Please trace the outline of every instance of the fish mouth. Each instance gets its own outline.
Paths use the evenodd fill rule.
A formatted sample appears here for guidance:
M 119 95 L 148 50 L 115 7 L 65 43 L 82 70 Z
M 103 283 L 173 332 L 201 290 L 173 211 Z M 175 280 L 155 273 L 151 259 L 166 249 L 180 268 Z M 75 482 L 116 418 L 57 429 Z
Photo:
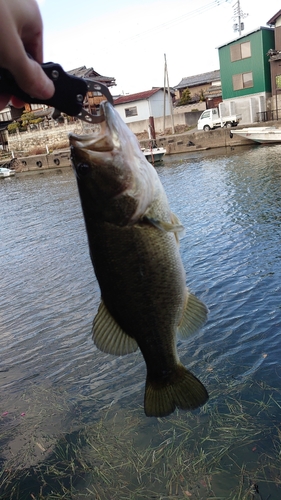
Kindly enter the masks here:
M 142 176 L 141 170 L 148 168 L 145 165 L 147 162 L 142 152 L 138 141 L 136 137 L 122 119 L 120 115 L 112 105 L 107 101 L 103 101 L 100 105 L 100 115 L 104 118 L 90 133 L 83 135 L 70 134 L 69 137 L 71 153 L 71 159 L 76 177 L 80 179 L 82 170 L 84 175 L 88 169 L 88 172 L 92 171 L 92 175 L 98 175 L 93 172 L 101 169 L 108 171 L 108 175 L 119 179 L 120 186 L 123 182 L 124 189 L 135 183 L 134 178 Z
M 80 135 L 70 134 L 71 161 L 78 184 L 79 190 L 87 191 L 90 200 L 91 194 L 94 194 L 91 199 L 96 201 L 98 196 L 103 200 L 102 204 L 106 205 L 105 200 L 115 200 L 117 206 L 112 212 L 112 219 L 117 217 L 118 212 L 120 212 L 119 218 L 124 226 L 124 222 L 134 224 L 146 211 L 154 199 L 155 193 L 162 189 L 156 170 L 147 161 L 141 150 L 138 140 L 117 111 L 107 100 L 100 104 L 100 115 L 105 117 L 90 134 Z M 121 209 L 122 202 L 125 208 Z
M 113 140 L 113 131 L 111 130 L 109 116 L 111 104 L 105 101 L 100 104 L 100 115 L 104 118 L 90 133 L 82 135 L 78 135 L 73 133 L 69 134 L 70 145 L 72 152 L 76 151 L 85 152 L 95 152 L 100 153 L 113 151 L 114 147 L 116 147 L 116 141 Z
M 83 135 L 70 134 L 69 136 L 71 155 L 71 160 L 74 172 L 79 185 L 87 187 L 88 191 L 92 190 L 96 193 L 97 191 L 108 199 L 119 195 L 133 186 L 134 186 L 134 180 L 130 166 L 127 160 L 131 153 L 123 146 L 128 144 L 127 136 L 129 128 L 123 122 L 120 116 L 114 108 L 107 100 L 100 104 L 100 115 L 103 119 L 90 133 Z

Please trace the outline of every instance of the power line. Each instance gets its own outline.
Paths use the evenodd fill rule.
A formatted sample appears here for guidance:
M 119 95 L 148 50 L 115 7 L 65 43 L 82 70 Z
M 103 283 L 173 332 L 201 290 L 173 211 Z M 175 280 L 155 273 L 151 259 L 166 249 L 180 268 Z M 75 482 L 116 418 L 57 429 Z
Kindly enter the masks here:
M 229 0 L 213 0 L 213 1 L 198 8 L 192 11 L 190 11 L 177 17 L 165 22 L 158 25 L 155 25 L 148 29 L 125 39 L 119 41 L 118 43 L 122 43 L 138 39 L 152 32 L 157 32 L 162 31 L 171 27 L 177 24 L 179 24 L 186 20 L 186 18 L 192 18 L 197 16 L 215 7 L 217 7 L 224 3 L 228 3 Z

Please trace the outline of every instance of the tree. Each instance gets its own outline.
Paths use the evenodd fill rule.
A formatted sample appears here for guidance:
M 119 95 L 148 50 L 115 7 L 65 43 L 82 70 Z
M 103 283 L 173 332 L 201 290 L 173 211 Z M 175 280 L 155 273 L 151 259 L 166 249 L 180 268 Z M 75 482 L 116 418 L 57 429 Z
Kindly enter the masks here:
M 178 105 L 178 106 L 182 106 L 188 104 L 190 102 L 191 98 L 191 94 L 189 89 L 187 87 L 182 93 L 181 99 L 179 100 Z
M 201 88 L 199 98 L 200 102 L 204 102 L 206 99 L 205 100 L 204 90 L 202 89 Z
M 43 117 L 37 118 L 36 119 L 34 113 L 26 111 L 23 111 L 23 113 L 20 119 L 21 123 L 21 125 L 24 129 L 25 128 L 29 125 L 32 124 L 38 125 L 37 124 L 43 121 Z

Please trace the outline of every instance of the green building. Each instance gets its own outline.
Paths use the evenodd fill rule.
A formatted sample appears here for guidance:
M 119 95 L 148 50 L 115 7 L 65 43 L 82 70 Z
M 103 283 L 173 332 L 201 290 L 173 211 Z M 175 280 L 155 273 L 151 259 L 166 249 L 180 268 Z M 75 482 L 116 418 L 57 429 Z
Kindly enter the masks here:
M 260 28 L 223 45 L 218 47 L 220 64 L 220 71 L 223 103 L 221 105 L 223 115 L 236 113 L 241 115 L 241 119 L 240 123 L 244 124 L 257 122 L 262 120 L 263 113 L 267 111 L 267 102 L 271 95 L 271 82 L 269 58 L 267 54 L 274 46 L 274 29 L 263 27 Z

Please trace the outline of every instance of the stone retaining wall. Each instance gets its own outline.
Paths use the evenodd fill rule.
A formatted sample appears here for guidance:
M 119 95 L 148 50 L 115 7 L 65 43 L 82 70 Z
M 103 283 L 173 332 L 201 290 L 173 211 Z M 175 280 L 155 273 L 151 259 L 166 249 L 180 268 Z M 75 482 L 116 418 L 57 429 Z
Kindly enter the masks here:
M 33 131 L 10 134 L 8 138 L 9 150 L 14 152 L 15 156 L 19 152 L 28 152 L 36 149 L 37 148 L 47 148 L 50 150 L 55 148 L 61 144 L 67 144 L 68 140 L 68 133 L 73 132 L 79 134 L 83 133 L 83 124 L 79 120 L 72 124 L 64 124 L 44 129 L 39 128 L 39 129 Z
M 8 134 L 8 143 L 9 151 L 13 151 L 16 156 L 20 152 L 30 152 L 37 149 L 46 149 L 51 150 L 55 149 L 63 144 L 66 146 L 68 142 L 68 136 L 71 131 L 81 135 L 88 125 L 78 120 L 71 124 L 67 123 L 55 126 L 55 122 L 51 121 L 49 127 L 45 129 L 40 125 L 36 130 L 12 134 Z M 199 112 L 179 113 L 175 114 L 174 119 L 174 126 L 186 130 L 191 126 L 196 126 L 199 117 L 202 112 L 198 111 Z M 128 124 L 129 128 L 136 134 L 142 134 L 148 138 L 149 120 L 143 120 Z M 155 129 L 157 134 L 163 133 L 163 117 L 154 119 Z M 165 128 L 166 132 L 172 128 L 171 116 L 165 117 Z

